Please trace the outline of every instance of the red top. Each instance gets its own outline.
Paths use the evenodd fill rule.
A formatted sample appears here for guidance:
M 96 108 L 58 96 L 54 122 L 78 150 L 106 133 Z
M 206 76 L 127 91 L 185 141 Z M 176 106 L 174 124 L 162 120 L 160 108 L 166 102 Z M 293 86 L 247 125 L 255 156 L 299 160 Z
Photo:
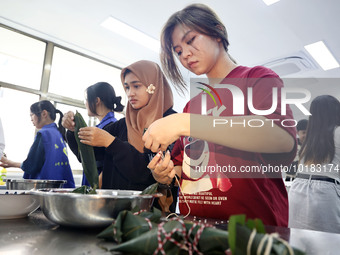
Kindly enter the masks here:
M 190 215 L 227 220 L 232 214 L 246 214 L 248 218 L 259 218 L 268 225 L 288 226 L 288 196 L 281 175 L 281 171 L 284 166 L 288 166 L 294 158 L 296 151 L 296 145 L 290 153 L 265 154 L 242 151 L 200 140 L 196 140 L 188 137 L 181 137 L 176 143 L 172 153 L 172 157 L 175 165 L 182 165 L 183 170 L 181 182 L 181 186 L 191 210 Z M 281 89 L 284 83 L 274 72 L 267 68 L 258 66 L 253 68 L 238 66 L 230 72 L 226 78 L 210 92 L 212 96 L 201 93 L 189 101 L 183 111 L 199 114 L 205 109 L 205 103 L 202 108 L 202 98 L 206 97 L 206 111 L 208 115 L 216 116 L 218 125 L 259 128 L 264 122 L 253 114 L 257 110 L 267 110 L 271 109 L 269 113 L 261 113 L 267 118 L 269 123 L 274 123 L 284 129 L 295 139 L 296 132 L 291 109 L 287 106 L 286 116 L 281 115 Z M 218 116 L 233 116 L 252 115 L 255 117 L 251 121 L 235 123 L 225 123 L 218 120 Z M 178 201 L 181 214 L 187 214 L 188 208 L 181 194 Z M 201 124 L 191 121 L 191 129 Z M 205 85 L 198 85 L 202 88 L 209 90 Z M 248 97 L 254 99 L 248 104 Z M 253 105 L 254 109 L 250 110 L 248 105 Z M 214 132 L 213 127 L 206 132 Z M 230 91 L 237 92 L 234 97 Z M 251 93 L 248 88 L 252 88 Z M 277 97 L 275 91 L 277 87 Z M 277 103 L 273 102 L 277 98 Z

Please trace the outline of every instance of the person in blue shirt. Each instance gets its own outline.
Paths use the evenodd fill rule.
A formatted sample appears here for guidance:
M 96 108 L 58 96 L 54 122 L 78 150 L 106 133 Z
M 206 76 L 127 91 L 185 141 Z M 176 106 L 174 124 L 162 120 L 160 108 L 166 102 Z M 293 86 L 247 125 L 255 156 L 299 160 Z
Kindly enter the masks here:
M 119 96 L 117 97 L 114 89 L 109 83 L 105 82 L 99 82 L 95 84 L 88 87 L 85 92 L 85 105 L 88 112 L 88 116 L 92 117 L 96 117 L 101 122 L 95 127 L 102 129 L 111 123 L 118 121 L 115 117 L 114 112 L 119 112 L 123 111 L 124 107 L 121 103 L 121 97 Z M 74 112 L 68 111 L 70 112 L 65 113 L 62 124 L 67 127 L 70 131 L 74 131 Z M 97 158 L 96 164 L 99 176 L 99 181 L 101 184 L 102 177 L 101 173 L 103 169 L 103 164 L 104 158 Z M 71 146 L 71 149 L 75 155 L 78 155 L 78 160 L 80 160 L 78 149 Z M 90 186 L 84 174 L 83 173 L 82 185 Z
M 0 165 L 7 168 L 12 167 L 21 168 L 24 172 L 23 178 L 26 179 L 63 180 L 68 182 L 63 186 L 66 188 L 74 188 L 75 186 L 72 172 L 70 167 L 65 140 L 65 129 L 61 124 L 61 122 L 63 115 L 61 111 L 56 109 L 50 101 L 42 100 L 31 105 L 30 110 L 31 121 L 38 130 L 33 144 L 31 147 L 26 160 L 21 163 L 10 160 L 6 157 L 2 157 Z M 61 115 L 58 123 L 58 127 L 55 122 L 57 113 Z

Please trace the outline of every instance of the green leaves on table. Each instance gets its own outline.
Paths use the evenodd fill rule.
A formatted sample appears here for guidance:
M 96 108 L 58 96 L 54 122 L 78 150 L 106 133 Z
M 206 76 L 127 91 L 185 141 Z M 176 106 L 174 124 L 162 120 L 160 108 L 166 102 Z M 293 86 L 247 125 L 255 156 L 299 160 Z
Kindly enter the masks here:
M 74 117 L 75 125 L 75 129 L 74 133 L 76 141 L 78 145 L 78 150 L 80 154 L 83 170 L 87 180 L 92 188 L 95 189 L 99 186 L 99 181 L 98 174 L 94 152 L 93 147 L 85 144 L 81 143 L 79 138 L 78 135 L 79 129 L 87 126 L 81 114 L 77 111 Z
M 229 236 L 229 243 L 231 251 L 233 255 L 241 255 L 246 254 L 253 255 L 262 254 L 279 255 L 283 254 L 300 255 L 304 254 L 303 252 L 290 246 L 289 243 L 279 237 L 278 233 L 266 234 L 264 226 L 260 219 L 254 219 L 256 220 L 249 219 L 246 221 L 246 215 L 234 215 L 229 218 L 228 228 Z
M 215 252 L 223 253 L 228 247 L 228 232 L 200 224 L 182 220 L 177 218 L 161 222 L 161 211 L 155 208 L 153 212 L 142 212 L 137 215 L 129 211 L 122 211 L 113 224 L 98 235 L 97 237 L 115 241 L 119 244 L 110 251 L 118 251 L 136 254 L 152 254 L 159 246 L 159 242 L 156 236 L 160 233 L 161 238 L 164 239 L 165 235 L 170 235 L 175 242 L 167 241 L 161 246 L 167 254 L 187 254 L 188 249 L 194 250 L 195 249 L 199 250 L 205 254 L 215 254 Z
M 153 194 L 157 193 L 158 186 L 158 182 L 157 182 L 153 184 L 144 189 L 141 193 L 141 195 L 149 194 Z
M 91 187 L 87 186 L 88 185 L 84 185 L 82 186 L 77 188 L 72 191 L 72 193 L 87 194 L 97 194 L 96 190 Z
M 149 194 L 149 195 L 158 193 L 164 195 L 157 199 L 157 202 L 161 208 L 163 212 L 170 213 L 170 207 L 173 202 L 173 198 L 170 189 L 165 189 L 160 186 L 158 182 L 157 182 L 153 184 L 144 189 L 141 193 L 141 195 Z
M 218 229 L 213 226 L 201 223 L 185 221 L 181 218 L 175 218 L 165 221 L 161 221 L 160 212 L 157 208 L 152 212 L 143 212 L 137 215 L 129 211 L 122 211 L 112 225 L 98 235 L 98 237 L 116 241 L 119 244 L 115 246 L 110 251 L 119 251 L 124 253 L 137 254 L 165 254 L 169 255 L 176 254 L 230 254 L 230 249 L 233 255 L 254 254 L 290 254 L 301 255 L 305 253 L 291 247 L 288 243 L 278 237 L 277 233 L 271 234 L 265 234 L 263 225 L 261 220 L 250 220 L 246 221 L 245 215 L 241 215 L 231 216 L 228 227 L 228 231 Z M 248 254 L 247 247 L 250 249 Z M 259 253 L 256 252 L 259 248 Z
M 131 211 L 125 210 L 120 212 L 113 224 L 108 227 L 96 237 L 115 241 L 118 243 L 122 243 L 137 237 L 142 234 L 150 230 L 150 228 L 157 227 L 157 224 L 160 223 L 161 215 L 161 211 L 154 207 L 152 212 L 146 211 L 138 212 L 138 209 L 135 209 L 135 213 Z

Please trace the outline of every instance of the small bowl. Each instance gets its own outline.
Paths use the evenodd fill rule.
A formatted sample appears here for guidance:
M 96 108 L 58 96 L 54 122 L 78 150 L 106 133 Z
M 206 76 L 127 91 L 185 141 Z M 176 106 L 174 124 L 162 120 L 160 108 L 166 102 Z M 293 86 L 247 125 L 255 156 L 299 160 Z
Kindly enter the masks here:
M 65 180 L 50 180 L 30 179 L 7 179 L 6 182 L 6 188 L 9 190 L 27 190 L 36 189 L 55 188 L 62 188 L 63 186 L 67 181 Z
M 38 209 L 40 204 L 39 199 L 37 196 L 30 194 L 26 194 L 24 190 L 0 190 L 0 219 L 11 219 L 22 218 L 26 217 L 31 213 Z
M 38 195 L 40 199 L 40 207 L 46 217 L 53 222 L 64 226 L 77 227 L 104 227 L 110 225 L 117 216 L 120 211 L 125 210 L 131 210 L 137 206 L 140 210 L 150 210 L 155 197 L 159 197 L 163 194 L 140 195 L 141 191 L 121 190 L 96 190 L 97 194 L 87 194 L 71 193 L 72 189 L 41 189 L 39 190 L 32 190 L 28 192 L 31 194 Z

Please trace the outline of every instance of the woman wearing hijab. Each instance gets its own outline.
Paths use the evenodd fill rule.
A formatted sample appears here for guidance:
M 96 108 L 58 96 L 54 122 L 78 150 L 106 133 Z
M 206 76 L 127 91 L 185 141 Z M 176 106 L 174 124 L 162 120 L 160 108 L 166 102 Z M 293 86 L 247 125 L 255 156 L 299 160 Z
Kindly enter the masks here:
M 143 60 L 134 63 L 125 68 L 121 72 L 121 80 L 129 101 L 126 111 L 126 117 L 101 129 L 94 127 L 87 127 L 80 129 L 79 136 L 82 143 L 97 147 L 105 147 L 104 162 L 102 177 L 102 189 L 109 189 L 142 190 L 156 182 L 147 166 L 149 162 L 155 155 L 150 150 L 145 150 L 142 138 L 144 132 L 153 121 L 176 112 L 172 109 L 173 103 L 173 98 L 171 89 L 166 79 L 159 66 L 155 63 L 150 61 Z M 76 146 L 76 143 L 69 140 L 70 146 Z M 95 148 L 96 158 L 99 157 L 98 152 L 98 148 Z

